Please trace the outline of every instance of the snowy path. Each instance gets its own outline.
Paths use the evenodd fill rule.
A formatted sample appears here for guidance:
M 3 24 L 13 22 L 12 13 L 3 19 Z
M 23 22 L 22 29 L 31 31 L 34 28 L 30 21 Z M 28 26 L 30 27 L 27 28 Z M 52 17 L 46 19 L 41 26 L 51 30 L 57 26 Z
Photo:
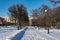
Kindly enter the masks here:
M 20 40 L 42 40 L 45 39 L 40 36 L 36 34 L 38 33 L 34 30 L 27 30 L 24 35 L 22 39 Z
M 55 33 L 52 37 L 52 35 L 48 34 L 43 31 L 38 30 L 34 29 L 36 30 L 33 29 L 31 30 L 27 30 L 24 35 L 22 39 L 20 40 L 60 40 L 58 38 L 60 38 L 60 37 L 58 37 L 56 38 L 54 35 L 56 35 Z M 58 35 L 60 35 L 59 33 Z

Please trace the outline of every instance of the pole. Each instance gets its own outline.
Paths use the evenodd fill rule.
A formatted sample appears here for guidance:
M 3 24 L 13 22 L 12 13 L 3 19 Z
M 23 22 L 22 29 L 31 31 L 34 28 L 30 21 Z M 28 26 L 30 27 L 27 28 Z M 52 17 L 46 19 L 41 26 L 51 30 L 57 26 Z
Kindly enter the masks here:
M 48 35 L 49 33 L 49 26 L 48 28 Z

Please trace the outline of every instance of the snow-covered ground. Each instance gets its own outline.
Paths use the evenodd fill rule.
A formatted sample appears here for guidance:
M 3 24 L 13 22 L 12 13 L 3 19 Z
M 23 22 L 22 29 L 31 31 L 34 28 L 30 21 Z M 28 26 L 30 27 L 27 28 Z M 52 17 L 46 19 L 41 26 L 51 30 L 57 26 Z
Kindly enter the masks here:
M 47 30 L 38 29 L 34 29 L 30 30 L 28 29 L 25 33 L 21 40 L 60 40 L 60 30 L 54 29 L 50 30 L 50 34 L 47 33 Z
M 17 31 L 18 31 L 16 26 L 10 27 L 12 26 L 6 26 L 8 27 L 4 26 L 0 26 L 0 40 L 6 40 L 6 38 L 7 36 L 12 34 L 16 32 Z
M 23 34 L 21 34 L 25 32 L 22 30 L 26 30 L 28 28 L 22 28 L 24 29 L 16 30 L 18 29 L 17 26 L 6 26 L 8 27 L 4 26 L 0 26 L 0 40 L 17 40 L 17 38 L 20 39 L 19 36 L 22 37 Z
M 47 30 L 43 29 L 44 28 L 39 28 L 39 30 L 36 26 L 36 28 L 29 26 L 30 27 L 26 27 L 20 30 L 19 29 L 18 31 L 16 27 L 11 27 L 10 29 L 10 27 L 3 29 L 5 28 L 0 28 L 0 40 L 60 40 L 60 29 L 50 29 L 50 33 L 48 35 Z

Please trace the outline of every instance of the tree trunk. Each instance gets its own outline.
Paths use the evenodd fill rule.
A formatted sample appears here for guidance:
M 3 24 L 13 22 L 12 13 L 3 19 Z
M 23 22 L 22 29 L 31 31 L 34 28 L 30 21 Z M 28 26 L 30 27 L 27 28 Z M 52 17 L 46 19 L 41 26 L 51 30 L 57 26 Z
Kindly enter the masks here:
M 45 25 L 47 26 L 45 28 L 47 31 L 48 27 L 48 22 L 46 21 Z
M 15 20 L 15 27 L 16 25 L 16 18 Z
M 18 30 L 21 29 L 21 23 L 22 22 L 18 21 Z
M 58 28 L 58 24 L 59 24 L 57 21 L 56 28 Z
M 18 31 L 20 28 L 20 26 L 18 26 Z

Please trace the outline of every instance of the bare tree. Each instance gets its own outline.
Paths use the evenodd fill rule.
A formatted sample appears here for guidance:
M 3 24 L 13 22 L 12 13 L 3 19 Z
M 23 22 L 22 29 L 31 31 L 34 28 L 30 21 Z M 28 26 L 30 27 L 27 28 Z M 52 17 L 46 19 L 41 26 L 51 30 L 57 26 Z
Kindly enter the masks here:
M 51 22 L 52 20 L 51 21 L 52 13 L 51 13 L 51 8 L 49 8 L 47 5 L 43 5 L 40 8 L 34 10 L 33 9 L 32 16 L 39 18 L 39 19 L 36 20 L 39 20 L 41 26 L 42 25 L 45 26 L 46 29 L 48 27 L 51 26 L 52 22 Z M 40 19 L 40 20 L 39 20 Z
M 25 7 L 21 4 L 19 5 L 18 3 L 17 5 L 11 6 L 9 9 L 9 10 L 11 17 L 12 17 L 16 18 L 14 19 L 18 21 L 18 25 L 19 25 L 18 29 L 22 28 L 22 26 L 24 23 L 29 21 L 28 16 L 28 14 Z
M 57 5 L 60 4 L 60 0 L 49 0 L 55 7 Z
M 36 9 L 33 9 L 32 11 L 32 15 L 30 16 L 35 17 L 40 17 L 40 10 Z

